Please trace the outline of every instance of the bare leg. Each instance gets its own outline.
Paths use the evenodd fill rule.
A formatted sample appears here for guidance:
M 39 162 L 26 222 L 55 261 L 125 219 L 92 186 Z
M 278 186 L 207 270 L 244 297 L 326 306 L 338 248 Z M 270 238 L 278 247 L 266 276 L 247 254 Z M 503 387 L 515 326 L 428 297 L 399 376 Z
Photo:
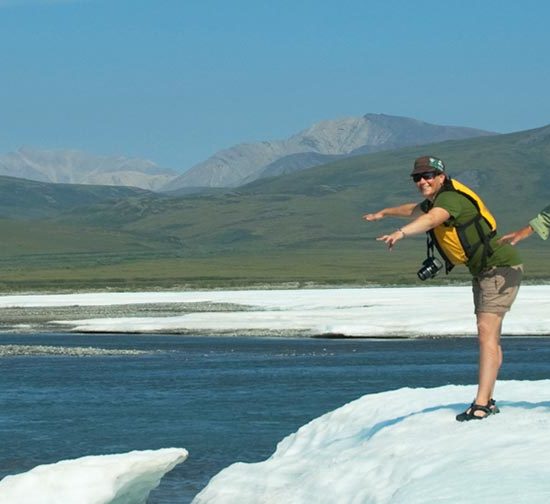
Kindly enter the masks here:
M 505 314 L 499 314 L 487 312 L 481 312 L 477 314 L 477 322 L 479 346 L 479 379 L 477 395 L 475 400 L 476 404 L 486 405 L 493 396 L 494 389 L 499 370 L 502 363 L 502 350 L 500 344 L 500 338 L 503 318 Z M 482 411 L 479 416 L 483 416 Z

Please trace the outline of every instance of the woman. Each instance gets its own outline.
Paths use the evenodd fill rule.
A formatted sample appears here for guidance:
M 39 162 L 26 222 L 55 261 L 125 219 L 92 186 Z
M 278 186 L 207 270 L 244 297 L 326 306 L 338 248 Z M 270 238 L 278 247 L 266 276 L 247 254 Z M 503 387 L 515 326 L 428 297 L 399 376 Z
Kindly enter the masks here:
M 446 175 L 443 161 L 433 156 L 424 156 L 415 160 L 411 176 L 419 191 L 425 199 L 420 203 L 409 203 L 362 216 L 366 221 L 376 221 L 386 217 L 407 217 L 413 220 L 393 233 L 383 235 L 376 239 L 387 244 L 390 250 L 401 240 L 411 235 L 428 232 L 445 261 L 447 273 L 456 265 L 465 264 L 471 272 L 479 346 L 479 376 L 477 393 L 474 401 L 465 411 L 456 417 L 457 421 L 479 420 L 499 412 L 493 397 L 494 388 L 502 360 L 500 341 L 503 318 L 517 296 L 523 272 L 521 260 L 516 250 L 508 244 L 499 242 L 496 236 L 496 222 L 480 198 L 470 189 Z

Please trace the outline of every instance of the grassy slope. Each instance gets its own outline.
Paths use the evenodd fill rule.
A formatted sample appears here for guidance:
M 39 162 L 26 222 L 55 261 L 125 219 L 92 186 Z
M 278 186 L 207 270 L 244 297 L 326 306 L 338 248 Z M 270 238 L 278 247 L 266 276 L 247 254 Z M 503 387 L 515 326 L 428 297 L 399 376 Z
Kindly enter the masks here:
M 372 282 L 416 282 L 415 272 L 424 256 L 423 237 L 404 241 L 391 256 L 374 237 L 398 226 L 398 221 L 389 219 L 378 223 L 365 223 L 360 219 L 363 213 L 407 201 L 416 201 L 418 197 L 408 177 L 412 159 L 429 152 L 445 159 L 451 175 L 475 188 L 483 197 L 498 219 L 501 231 L 507 231 L 523 224 L 549 201 L 550 187 L 547 175 L 550 164 L 550 128 L 526 132 L 443 143 L 421 148 L 411 148 L 353 158 L 312 169 L 254 183 L 227 194 L 170 198 L 144 194 L 72 210 L 69 214 L 38 224 L 42 232 L 25 233 L 18 250 L 11 234 L 4 244 L 4 288 L 28 288 L 52 285 L 72 287 L 112 285 L 121 287 L 189 285 L 204 286 L 273 282 L 359 283 Z M 529 278 L 549 278 L 550 270 L 546 266 L 549 251 L 537 237 L 521 244 Z M 463 271 L 441 280 L 467 280 L 467 274 Z M 36 263 L 28 253 L 42 249 L 41 260 Z M 86 230 L 88 244 L 82 233 L 70 235 L 75 229 Z
M 113 186 L 106 186 L 75 184 L 55 184 L 4 176 L 0 176 L 0 216 L 18 218 L 38 218 L 55 215 L 61 211 L 82 206 L 94 204 L 105 201 L 136 196 L 142 196 L 154 193 L 136 188 Z

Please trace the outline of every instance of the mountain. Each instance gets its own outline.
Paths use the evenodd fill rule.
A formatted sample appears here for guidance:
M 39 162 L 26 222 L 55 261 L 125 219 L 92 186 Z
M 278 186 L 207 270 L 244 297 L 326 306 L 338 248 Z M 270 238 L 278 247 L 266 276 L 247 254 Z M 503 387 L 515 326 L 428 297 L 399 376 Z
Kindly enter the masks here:
M 155 191 L 177 177 L 177 173 L 171 170 L 161 168 L 151 161 L 119 156 L 96 156 L 76 150 L 41 150 L 25 147 L 0 157 L 0 175 L 16 177 L 44 182 L 126 186 L 131 186 Z
M 471 128 L 435 125 L 409 118 L 377 114 L 367 114 L 361 117 L 353 117 L 319 122 L 285 140 L 242 144 L 220 151 L 203 162 L 196 165 L 164 186 L 163 190 L 170 191 L 183 188 L 216 187 L 236 187 L 252 181 L 258 178 L 269 177 L 317 166 L 335 159 L 410 146 L 439 142 L 452 139 L 461 139 L 496 134 L 489 132 Z

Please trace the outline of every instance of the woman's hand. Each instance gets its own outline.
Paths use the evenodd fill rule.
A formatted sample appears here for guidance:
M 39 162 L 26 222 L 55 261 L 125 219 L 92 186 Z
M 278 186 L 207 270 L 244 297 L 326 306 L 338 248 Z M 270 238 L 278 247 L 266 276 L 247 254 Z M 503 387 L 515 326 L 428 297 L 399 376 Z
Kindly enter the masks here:
M 384 214 L 383 211 L 377 211 L 379 212 L 365 214 L 362 218 L 367 221 L 376 221 L 380 220 L 384 218 Z
M 388 246 L 389 250 L 391 251 L 397 242 L 398 241 L 402 239 L 406 236 L 404 232 L 400 229 L 399 229 L 388 235 L 383 235 L 377 238 L 377 241 L 381 241 L 385 242 Z

